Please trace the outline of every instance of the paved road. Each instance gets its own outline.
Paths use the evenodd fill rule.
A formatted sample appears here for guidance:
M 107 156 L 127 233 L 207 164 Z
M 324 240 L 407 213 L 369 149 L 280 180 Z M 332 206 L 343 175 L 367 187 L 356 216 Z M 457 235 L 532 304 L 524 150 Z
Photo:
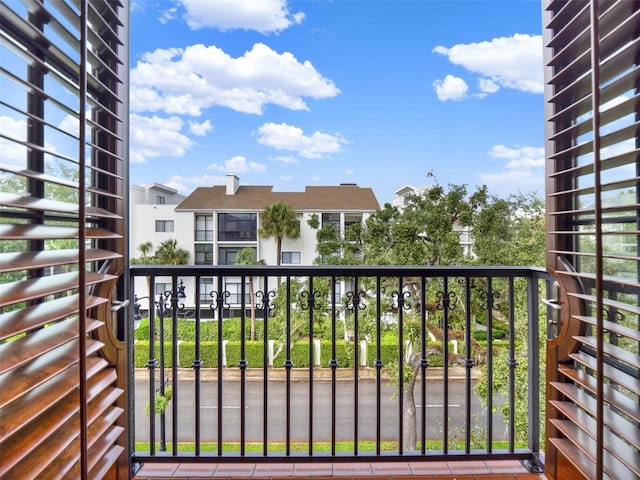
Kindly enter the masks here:
M 313 436 L 315 441 L 327 441 L 331 439 L 332 419 L 332 383 L 326 379 L 315 380 L 311 397 L 308 380 L 298 379 L 291 383 L 289 407 L 290 423 L 290 437 L 292 442 L 306 442 L 309 437 L 309 398 L 313 398 Z M 179 409 L 178 426 L 178 440 L 188 442 L 195 439 L 194 398 L 195 382 L 190 378 L 180 380 L 174 390 L 176 396 L 168 406 L 166 418 L 166 439 L 171 441 L 171 404 L 176 400 Z M 263 379 L 252 378 L 244 383 L 245 442 L 261 442 L 263 438 Z M 268 440 L 274 442 L 283 442 L 286 437 L 287 401 L 286 382 L 281 379 L 270 379 L 268 383 Z M 353 440 L 355 429 L 354 379 L 341 379 L 335 384 L 336 402 L 335 412 L 337 441 Z M 223 404 L 222 413 L 223 441 L 238 442 L 241 436 L 241 382 L 236 379 L 229 379 L 222 382 Z M 358 439 L 363 440 L 376 440 L 376 382 L 372 379 L 361 379 L 358 383 Z M 217 379 L 209 377 L 201 383 L 201 441 L 217 441 L 218 410 L 217 406 L 218 384 Z M 399 402 L 395 385 L 383 381 L 380 398 L 381 406 L 381 436 L 383 440 L 397 440 L 399 436 L 398 427 Z M 427 438 L 442 439 L 444 418 L 442 379 L 427 379 Z M 465 382 L 458 380 L 449 381 L 448 416 L 450 420 L 450 437 L 464 438 Z M 148 384 L 146 379 L 137 378 L 135 420 L 136 441 L 147 441 L 149 437 L 149 417 L 144 414 L 144 407 L 148 402 Z M 472 424 L 476 423 L 484 428 L 486 416 L 479 397 L 474 394 L 471 399 Z M 501 437 L 505 429 L 502 417 L 498 414 L 494 420 L 494 437 Z M 422 389 L 418 383 L 416 390 L 417 418 L 421 422 L 422 408 L 419 396 Z M 160 416 L 156 415 L 156 435 L 160 434 Z

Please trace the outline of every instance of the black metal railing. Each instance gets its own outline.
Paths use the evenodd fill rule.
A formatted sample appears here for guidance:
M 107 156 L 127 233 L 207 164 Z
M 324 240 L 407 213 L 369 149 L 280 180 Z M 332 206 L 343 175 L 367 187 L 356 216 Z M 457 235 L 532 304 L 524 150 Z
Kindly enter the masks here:
M 540 467 L 539 457 L 542 420 L 541 378 L 547 311 L 539 308 L 540 298 L 547 295 L 550 280 L 542 269 L 522 267 L 379 267 L 155 266 L 131 265 L 132 315 L 130 348 L 135 369 L 130 384 L 132 410 L 131 440 L 133 464 L 156 462 L 251 461 L 277 461 L 289 456 L 296 461 L 332 460 L 382 461 L 395 459 L 448 460 L 463 459 L 521 459 L 534 470 Z M 168 292 L 153 291 L 158 283 L 173 285 Z M 200 285 L 210 285 L 206 303 Z

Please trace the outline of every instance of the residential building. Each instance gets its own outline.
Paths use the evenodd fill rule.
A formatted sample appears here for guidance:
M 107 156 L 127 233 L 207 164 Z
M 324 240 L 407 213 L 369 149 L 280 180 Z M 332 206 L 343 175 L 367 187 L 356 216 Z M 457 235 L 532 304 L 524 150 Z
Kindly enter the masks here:
M 349 224 L 365 222 L 369 215 L 379 209 L 379 204 L 371 188 L 360 187 L 355 184 L 343 184 L 336 186 L 307 186 L 303 192 L 284 192 L 274 191 L 272 186 L 241 185 L 237 175 L 229 174 L 226 178 L 226 184 L 209 187 L 200 187 L 178 203 L 179 196 L 165 187 L 154 185 L 146 189 L 137 188 L 140 197 L 146 197 L 148 203 L 132 204 L 132 218 L 130 242 L 131 251 L 135 252 L 141 243 L 151 241 L 156 248 L 163 240 L 176 239 L 179 247 L 189 251 L 189 264 L 202 265 L 234 265 L 238 252 L 245 248 L 255 248 L 257 259 L 269 265 L 290 265 L 311 266 L 318 259 L 316 230 L 309 225 L 311 218 L 317 218 L 319 229 L 331 224 L 342 236 Z M 297 214 L 300 225 L 300 235 L 297 239 L 283 238 L 281 257 L 278 262 L 275 238 L 261 238 L 259 234 L 261 213 L 269 206 L 280 202 L 290 206 Z M 205 299 L 215 287 L 213 275 L 201 278 L 200 293 Z M 227 283 L 226 287 L 238 304 L 241 286 L 238 278 L 236 284 Z M 157 277 L 155 286 L 158 293 L 170 287 L 165 278 Z M 159 194 L 167 193 L 165 205 L 155 204 Z M 195 285 L 185 284 L 187 294 L 195 291 Z M 193 297 L 187 295 L 186 306 L 193 304 Z
M 139 245 L 150 241 L 155 249 L 164 241 L 175 238 L 176 233 L 175 224 L 175 207 L 187 197 L 178 193 L 178 191 L 166 186 L 155 183 L 146 187 L 135 185 L 130 185 L 130 213 L 132 221 L 130 229 L 129 246 L 132 256 L 136 257 L 140 256 Z

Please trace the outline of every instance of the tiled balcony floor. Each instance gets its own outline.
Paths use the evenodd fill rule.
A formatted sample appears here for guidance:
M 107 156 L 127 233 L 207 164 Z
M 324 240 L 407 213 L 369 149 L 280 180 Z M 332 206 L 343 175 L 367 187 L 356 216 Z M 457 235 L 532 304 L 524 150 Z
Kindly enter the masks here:
M 397 462 L 380 463 L 286 463 L 252 464 L 248 463 L 200 464 L 187 463 L 183 464 L 154 464 L 144 465 L 137 473 L 135 480 L 164 480 L 173 479 L 192 480 L 209 478 L 219 480 L 236 479 L 308 480 L 325 477 L 342 480 L 375 480 L 379 479 L 410 480 L 418 478 L 424 480 L 545 480 L 544 474 L 531 474 L 519 461 L 467 461 L 445 462 Z

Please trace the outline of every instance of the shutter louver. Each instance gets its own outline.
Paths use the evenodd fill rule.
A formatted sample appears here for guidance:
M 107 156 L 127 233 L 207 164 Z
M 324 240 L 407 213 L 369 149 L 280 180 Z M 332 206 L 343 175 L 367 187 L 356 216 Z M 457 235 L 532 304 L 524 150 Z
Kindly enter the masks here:
M 561 312 L 559 329 L 548 342 L 547 474 L 559 479 L 579 475 L 587 479 L 640 478 L 640 214 L 640 1 L 544 0 L 544 11 L 547 186 L 547 266 L 559 282 Z
M 122 39 L 127 39 L 128 5 L 118 1 L 90 0 L 48 2 L 27 0 L 0 3 L 0 226 L 0 479 L 128 478 L 125 426 L 125 371 L 124 342 L 118 340 L 111 311 L 115 290 L 127 291 L 121 284 L 128 264 L 124 236 L 126 230 L 127 112 L 128 51 Z

